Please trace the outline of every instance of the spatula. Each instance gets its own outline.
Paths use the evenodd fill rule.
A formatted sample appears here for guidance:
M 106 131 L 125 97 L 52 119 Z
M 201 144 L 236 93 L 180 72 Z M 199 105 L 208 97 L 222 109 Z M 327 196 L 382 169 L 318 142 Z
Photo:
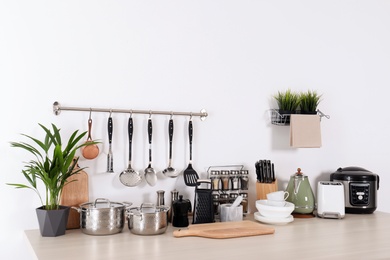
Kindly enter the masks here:
M 199 178 L 199 177 L 196 171 L 193 169 L 192 164 L 192 146 L 193 130 L 193 126 L 192 121 L 190 118 L 188 126 L 189 138 L 189 146 L 190 154 L 189 163 L 186 169 L 184 170 L 183 175 L 185 183 L 188 186 L 195 186 L 197 185 L 197 181 Z

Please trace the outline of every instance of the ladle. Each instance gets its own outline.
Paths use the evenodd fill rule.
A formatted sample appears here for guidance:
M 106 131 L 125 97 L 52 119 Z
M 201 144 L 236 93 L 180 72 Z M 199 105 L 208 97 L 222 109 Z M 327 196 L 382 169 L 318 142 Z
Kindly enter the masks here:
M 168 177 L 172 177 L 173 178 L 178 176 L 178 171 L 174 168 L 171 166 L 172 158 L 172 147 L 173 137 L 174 125 L 172 117 L 171 118 L 169 121 L 168 131 L 169 133 L 169 161 L 168 166 L 167 168 L 163 170 L 163 174 Z
M 120 173 L 119 178 L 122 184 L 126 186 L 132 187 L 136 186 L 141 183 L 142 179 L 142 177 L 138 172 L 133 169 L 131 165 L 132 159 L 132 146 L 133 126 L 133 120 L 131 116 L 130 115 L 128 122 L 128 128 L 129 148 L 129 158 L 128 165 L 127 169 L 126 169 Z
M 91 117 L 90 115 L 88 122 L 88 136 L 86 142 L 84 142 L 88 145 L 82 147 L 82 154 L 85 159 L 90 159 L 88 160 L 95 159 L 99 154 L 99 148 L 96 144 L 92 139 L 91 135 L 92 121 Z
M 152 163 L 152 121 L 150 117 L 149 116 L 148 123 L 148 132 L 149 150 L 149 164 L 148 166 L 145 170 L 145 178 L 147 182 L 150 186 L 155 186 L 156 182 L 157 182 L 157 178 L 155 170 L 153 169 L 151 165 Z

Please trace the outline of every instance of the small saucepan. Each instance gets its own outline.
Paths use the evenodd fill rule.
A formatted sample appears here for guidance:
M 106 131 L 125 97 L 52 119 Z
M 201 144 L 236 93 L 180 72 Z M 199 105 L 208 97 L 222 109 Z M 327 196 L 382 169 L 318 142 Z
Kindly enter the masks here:
M 81 204 L 80 207 L 81 208 L 71 207 L 80 213 L 80 227 L 83 233 L 90 235 L 110 235 L 120 233 L 123 229 L 125 221 L 125 215 L 126 209 L 133 204 L 129 202 L 122 203 L 112 202 L 107 199 L 99 198 L 93 202 L 89 202 Z
M 131 233 L 139 235 L 154 235 L 163 234 L 167 230 L 168 224 L 168 214 L 169 206 L 154 206 L 154 204 L 147 203 L 143 203 L 140 207 L 135 207 L 127 209 L 128 227 Z

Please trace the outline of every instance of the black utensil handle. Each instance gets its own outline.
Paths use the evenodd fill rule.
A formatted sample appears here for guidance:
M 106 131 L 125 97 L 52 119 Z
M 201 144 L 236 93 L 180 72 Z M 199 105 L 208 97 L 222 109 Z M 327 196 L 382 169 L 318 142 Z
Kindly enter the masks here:
M 152 159 L 152 153 L 151 149 L 152 139 L 152 120 L 150 119 L 148 119 L 148 132 L 149 148 L 149 163 L 151 163 Z
M 111 115 L 108 119 L 108 134 L 109 142 L 111 145 L 112 140 L 113 128 L 113 123 Z
M 152 120 L 150 119 L 148 119 L 148 136 L 149 144 L 153 143 L 152 142 Z
M 133 119 L 130 117 L 128 121 L 128 130 L 129 146 L 129 161 L 131 161 L 132 157 L 132 145 L 133 129 Z
M 173 136 L 174 126 L 173 119 L 170 119 L 169 122 L 169 147 L 170 145 L 169 154 L 169 158 L 172 158 L 172 148 Z
M 192 159 L 192 147 L 193 131 L 193 127 L 192 120 L 190 120 L 189 123 L 188 127 L 189 139 L 190 156 L 190 162 Z

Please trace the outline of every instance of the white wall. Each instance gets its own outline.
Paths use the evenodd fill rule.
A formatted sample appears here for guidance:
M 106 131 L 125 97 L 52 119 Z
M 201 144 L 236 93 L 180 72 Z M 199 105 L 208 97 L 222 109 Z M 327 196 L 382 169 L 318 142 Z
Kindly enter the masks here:
M 284 188 L 291 174 L 299 167 L 308 175 L 314 189 L 316 181 L 326 178 L 339 167 L 360 166 L 380 175 L 381 185 L 378 194 L 378 210 L 390 212 L 390 206 L 384 199 L 389 196 L 388 157 L 390 125 L 387 112 L 390 60 L 390 37 L 388 31 L 390 24 L 390 3 L 384 0 L 362 1 L 292 1 L 288 0 L 270 1 L 5 1 L 0 2 L 0 85 L 3 90 L 0 103 L 3 121 L 0 138 L 1 142 L 2 173 L 0 177 L 2 203 L 0 246 L 2 259 L 29 259 L 22 230 L 38 228 L 34 209 L 39 206 L 39 199 L 29 190 L 16 190 L 4 184 L 8 182 L 23 182 L 20 172 L 23 161 L 29 159 L 26 154 L 9 146 L 10 141 L 22 140 L 19 133 L 34 135 L 41 134 L 38 123 L 48 124 L 52 122 L 61 127 L 64 133 L 69 133 L 75 129 L 87 130 L 88 113 L 63 111 L 59 117 L 52 114 L 52 102 L 58 101 L 65 106 L 69 106 L 198 112 L 202 107 L 208 111 L 209 117 L 203 122 L 194 118 L 194 167 L 203 176 L 209 166 L 241 164 L 251 171 L 251 208 L 254 209 L 255 191 L 254 163 L 257 159 L 269 158 L 276 164 L 276 173 L 281 183 L 280 188 Z M 113 145 L 115 174 L 105 173 L 107 148 L 107 113 L 93 114 L 93 138 L 102 139 L 101 154 L 95 161 L 81 160 L 80 165 L 89 167 L 90 198 L 105 197 L 115 201 L 129 200 L 136 204 L 156 200 L 156 190 L 164 189 L 168 201 L 171 189 L 177 188 L 186 196 L 193 196 L 193 190 L 185 187 L 182 177 L 170 180 L 159 174 L 158 184 L 154 187 L 143 184 L 132 189 L 119 183 L 118 175 L 127 165 L 127 114 L 114 114 L 114 138 Z M 269 124 L 268 110 L 276 106 L 271 97 L 275 92 L 288 88 L 298 91 L 312 89 L 324 94 L 320 109 L 331 116 L 330 120 L 321 120 L 323 147 L 319 149 L 291 149 L 288 144 L 288 128 Z M 154 116 L 153 167 L 161 171 L 167 164 L 167 116 Z M 187 117 L 175 117 L 174 166 L 183 170 L 188 164 Z M 146 115 L 135 115 L 135 128 L 133 166 L 141 171 L 147 166 Z

